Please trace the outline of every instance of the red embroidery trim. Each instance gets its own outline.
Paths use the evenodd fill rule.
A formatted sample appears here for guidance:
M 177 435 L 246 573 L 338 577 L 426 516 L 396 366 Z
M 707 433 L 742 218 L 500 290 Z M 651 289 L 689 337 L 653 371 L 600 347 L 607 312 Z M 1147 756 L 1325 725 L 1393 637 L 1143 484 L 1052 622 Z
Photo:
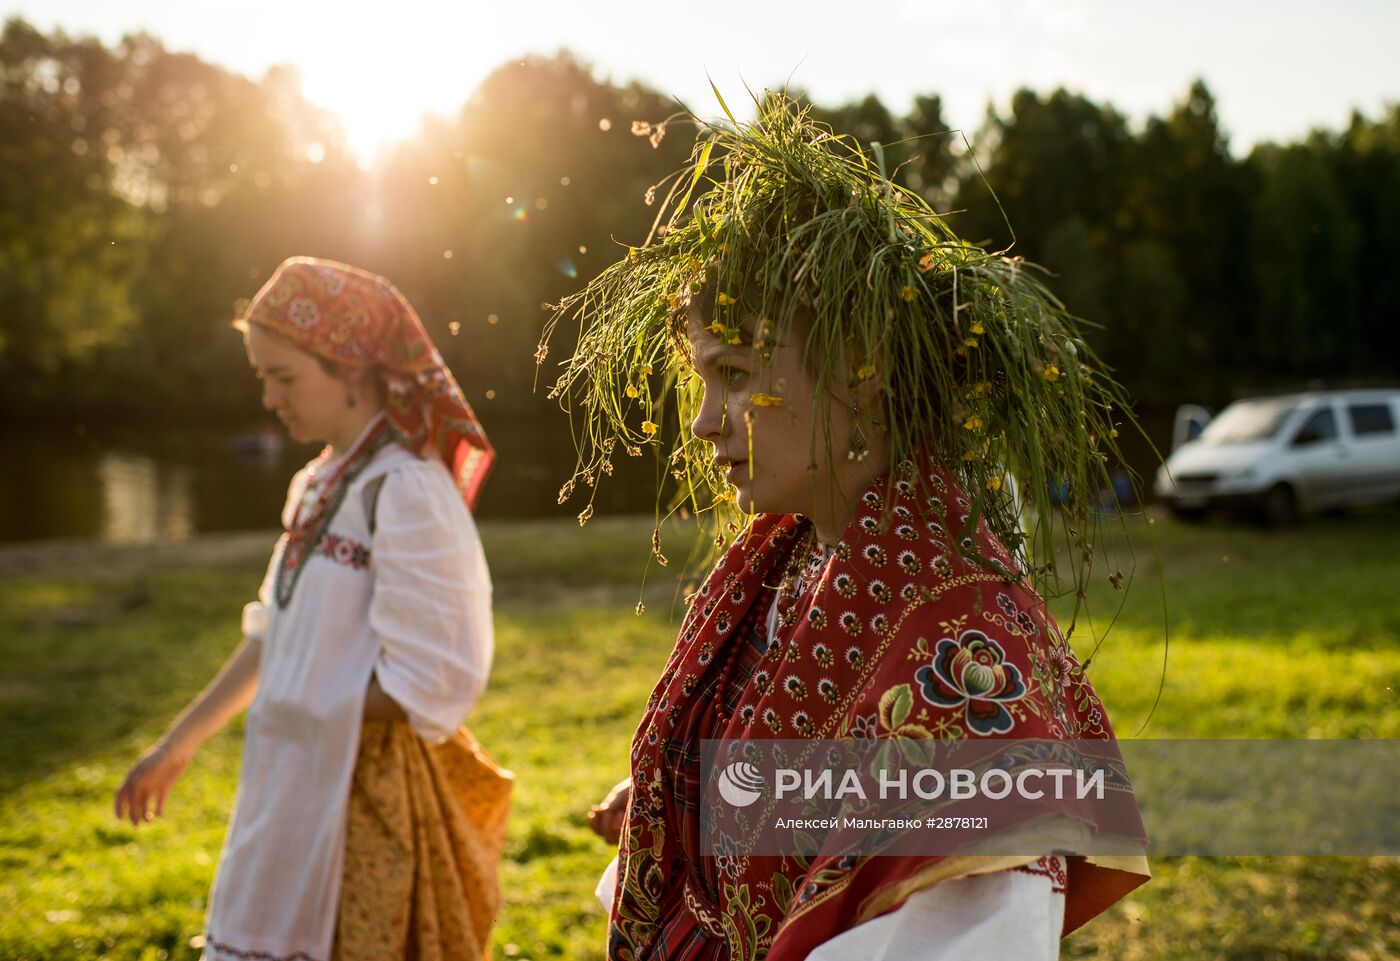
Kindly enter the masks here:
M 1065 894 L 1068 886 L 1067 871 L 1061 858 L 1054 856 L 1042 856 L 1032 863 L 1018 866 L 1012 869 L 1021 873 L 1049 878 L 1052 884 L 1052 893 Z
M 357 570 L 367 570 L 370 566 L 372 549 L 352 539 L 328 532 L 323 537 L 318 547 L 317 552 L 344 566 Z

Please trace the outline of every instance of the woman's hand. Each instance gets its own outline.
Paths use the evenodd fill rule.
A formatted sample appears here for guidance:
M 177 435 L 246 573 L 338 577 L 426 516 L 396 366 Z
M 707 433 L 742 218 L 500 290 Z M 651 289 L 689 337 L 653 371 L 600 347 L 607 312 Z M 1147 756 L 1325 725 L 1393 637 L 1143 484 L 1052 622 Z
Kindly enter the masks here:
M 165 800 L 171 788 L 190 765 L 191 759 L 162 740 L 142 755 L 127 774 L 115 796 L 115 813 L 118 818 L 128 818 L 134 826 L 163 814 Z
M 260 661 L 261 642 L 246 639 L 225 663 L 218 674 L 157 743 L 138 759 L 127 774 L 115 797 L 115 813 L 118 818 L 128 818 L 134 826 L 163 814 L 164 802 L 171 788 L 189 766 L 194 751 L 232 717 L 246 708 L 256 693 Z
M 601 803 L 592 807 L 588 814 L 588 826 L 609 844 L 615 845 L 619 843 L 622 826 L 630 799 L 630 779 L 626 779 L 615 786 Z
M 260 664 L 261 642 L 246 638 L 214 678 L 168 730 L 165 735 L 136 762 L 127 774 L 115 797 L 115 811 L 118 818 L 129 818 L 134 826 L 162 813 L 168 791 L 189 766 L 193 753 L 231 718 L 248 707 L 256 692 Z

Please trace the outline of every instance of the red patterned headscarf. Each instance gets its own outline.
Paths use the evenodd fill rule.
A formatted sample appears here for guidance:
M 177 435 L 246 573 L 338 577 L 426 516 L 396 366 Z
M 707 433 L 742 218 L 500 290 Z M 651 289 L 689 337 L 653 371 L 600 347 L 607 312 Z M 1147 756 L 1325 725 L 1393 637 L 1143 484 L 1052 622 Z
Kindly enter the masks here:
M 856 925 L 895 909 L 914 892 L 961 874 L 986 870 L 992 858 L 917 856 L 839 856 L 713 855 L 701 845 L 700 747 L 706 739 L 919 739 L 970 743 L 992 738 L 1084 740 L 1114 737 L 1101 703 L 1062 634 L 1014 558 L 992 533 L 952 474 L 930 461 L 921 472 L 909 462 L 869 487 L 832 557 L 812 549 L 806 565 L 811 582 L 797 589 L 783 574 L 810 523 L 794 515 L 761 514 L 740 534 L 694 598 L 674 651 L 652 694 L 631 747 L 632 791 L 621 841 L 608 947 L 610 961 L 717 961 L 723 957 L 800 961 L 819 945 Z M 1069 858 L 1064 931 L 1080 926 L 1147 879 L 1146 860 L 1130 856 Z M 775 589 L 779 626 L 726 716 L 719 712 L 732 651 L 762 622 Z M 1124 841 L 1140 842 L 1140 821 Z
M 300 348 L 357 372 L 377 366 L 382 370 L 387 393 L 387 419 L 398 440 L 421 456 L 434 451 L 451 471 L 468 508 L 472 510 L 495 456 L 484 430 L 411 305 L 386 278 L 348 265 L 309 257 L 294 257 L 283 262 L 249 305 L 243 320 L 275 332 Z

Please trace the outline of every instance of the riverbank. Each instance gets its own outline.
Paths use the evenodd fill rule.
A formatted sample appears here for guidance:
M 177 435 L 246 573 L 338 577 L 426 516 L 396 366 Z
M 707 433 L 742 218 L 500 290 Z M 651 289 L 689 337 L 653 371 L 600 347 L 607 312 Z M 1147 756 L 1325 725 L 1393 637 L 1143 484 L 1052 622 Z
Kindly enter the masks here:
M 184 540 L 150 544 L 116 544 L 92 539 L 61 539 L 0 544 L 0 579 L 24 577 L 70 577 L 103 580 L 119 579 L 174 567 L 199 568 L 246 565 L 260 559 L 265 562 L 280 532 L 273 530 L 205 534 Z

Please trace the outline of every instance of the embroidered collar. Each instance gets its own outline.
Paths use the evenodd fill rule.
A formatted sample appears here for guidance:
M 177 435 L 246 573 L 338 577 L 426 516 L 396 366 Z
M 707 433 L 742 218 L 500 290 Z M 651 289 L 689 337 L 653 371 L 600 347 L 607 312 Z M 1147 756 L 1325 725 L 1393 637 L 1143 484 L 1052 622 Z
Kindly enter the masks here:
M 324 485 L 310 510 L 304 512 L 299 504 L 274 580 L 274 598 L 280 610 L 287 607 L 306 562 L 317 550 L 349 487 L 379 451 L 393 439 L 383 416 L 372 420 L 343 457 L 318 463 L 309 468 L 314 482 L 319 485 L 323 482 L 313 474 L 318 471 L 325 477 Z

